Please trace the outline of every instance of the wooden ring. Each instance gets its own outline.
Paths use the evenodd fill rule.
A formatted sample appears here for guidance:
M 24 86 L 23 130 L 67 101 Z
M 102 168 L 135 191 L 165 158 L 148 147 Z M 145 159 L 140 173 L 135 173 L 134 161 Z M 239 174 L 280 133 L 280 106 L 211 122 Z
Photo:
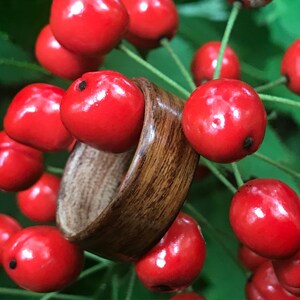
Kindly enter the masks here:
M 78 142 L 67 163 L 61 184 L 58 202 L 57 215 L 57 224 L 62 234 L 69 240 L 79 244 L 86 250 L 111 259 L 133 261 L 141 257 L 158 242 L 172 223 L 182 206 L 190 186 L 199 157 L 189 144 L 186 139 L 181 128 L 181 117 L 183 101 L 174 95 L 158 87 L 144 78 L 137 78 L 133 80 L 145 95 L 145 113 L 143 126 L 139 142 L 136 149 L 125 153 L 115 154 L 100 151 Z

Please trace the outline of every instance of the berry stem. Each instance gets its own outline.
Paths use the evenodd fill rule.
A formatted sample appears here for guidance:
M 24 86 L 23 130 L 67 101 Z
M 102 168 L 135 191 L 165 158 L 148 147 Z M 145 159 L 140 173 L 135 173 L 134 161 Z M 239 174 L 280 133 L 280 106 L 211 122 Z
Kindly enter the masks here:
M 132 296 L 132 294 L 134 286 L 136 276 L 135 271 L 134 267 L 133 269 L 132 267 L 130 279 L 127 292 L 125 300 L 131 300 Z
M 161 41 L 161 45 L 165 48 L 172 58 L 178 67 L 183 76 L 189 85 L 189 86 L 192 91 L 196 89 L 196 85 L 195 85 L 193 80 L 190 74 L 185 67 L 179 57 L 176 53 L 172 48 L 168 39 L 167 38 L 163 38 Z
M 112 277 L 112 282 L 111 286 L 112 292 L 112 300 L 118 300 L 118 296 L 119 284 L 119 279 L 118 274 L 114 274 Z
M 280 163 L 279 163 L 260 153 L 256 152 L 256 153 L 252 154 L 256 157 L 262 160 L 283 171 L 294 178 L 298 180 L 300 180 L 300 173 L 299 173 Z
M 108 264 L 112 262 L 108 260 L 98 256 L 99 255 L 96 255 L 87 251 L 84 252 L 86 258 L 87 258 L 91 259 L 100 263 Z
M 187 98 L 190 94 L 190 92 L 185 89 L 180 85 L 171 79 L 159 70 L 143 59 L 127 47 L 122 44 L 118 46 L 118 48 L 135 61 L 160 78 L 170 85 Z
M 218 169 L 214 164 L 207 160 L 202 157 L 201 159 L 203 164 L 208 168 L 209 168 L 212 173 L 233 193 L 235 193 L 237 190 L 226 178 Z
M 257 94 L 260 96 L 261 100 L 266 101 L 277 103 L 279 103 L 295 107 L 300 108 L 300 102 L 280 97 L 278 97 L 270 95 L 262 94 Z
M 256 87 L 255 89 L 257 92 L 261 92 L 272 88 L 277 86 L 280 85 L 287 83 L 287 77 L 285 76 L 283 76 L 279 78 L 266 84 Z
M 58 175 L 62 175 L 64 173 L 64 169 L 52 166 L 47 165 L 46 167 L 46 171 L 53 174 Z
M 236 163 L 232 163 L 231 165 L 233 170 L 234 175 L 237 183 L 238 187 L 242 186 L 244 183 L 240 172 Z
M 240 1 L 235 1 L 233 5 L 224 33 L 221 43 L 220 49 L 217 61 L 216 70 L 215 68 L 213 79 L 218 79 L 220 76 L 222 63 L 226 47 L 228 43 L 231 32 L 233 28 L 234 24 L 242 5 Z

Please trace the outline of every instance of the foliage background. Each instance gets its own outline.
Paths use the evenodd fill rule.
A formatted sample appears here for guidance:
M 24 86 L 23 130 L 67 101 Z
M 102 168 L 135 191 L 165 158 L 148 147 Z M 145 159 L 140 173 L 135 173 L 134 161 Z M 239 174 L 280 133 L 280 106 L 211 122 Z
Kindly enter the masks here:
M 236 262 L 237 241 L 232 234 L 228 221 L 228 209 L 232 195 L 212 174 L 203 179 L 194 182 L 187 199 L 206 219 L 215 229 L 200 221 L 207 244 L 207 257 L 204 269 L 201 275 L 193 285 L 194 290 L 204 295 L 210 300 L 244 299 L 244 286 L 248 275 Z M 244 10 L 240 12 L 229 43 L 237 52 L 242 64 L 242 78 L 254 87 L 278 78 L 280 74 L 280 64 L 282 56 L 287 46 L 300 36 L 299 9 L 299 0 L 274 0 L 271 4 L 260 10 Z M 10 101 L 20 88 L 31 82 L 48 82 L 65 88 L 71 83 L 55 77 L 37 67 L 34 52 L 35 39 L 43 26 L 48 22 L 51 0 L 0 0 L 0 107 L 1 121 Z M 171 45 L 188 69 L 193 55 L 200 45 L 208 41 L 221 39 L 230 9 L 225 0 L 176 0 L 180 16 L 180 26 L 178 32 Z M 269 104 L 266 107 L 270 117 L 266 138 L 259 151 L 271 158 L 298 171 L 300 159 L 299 134 L 300 110 L 285 106 Z M 96 299 L 111 299 L 117 288 L 120 299 L 125 299 L 128 291 L 128 286 L 131 279 L 131 267 L 126 264 L 116 264 L 111 269 L 98 272 L 72 285 L 63 292 L 92 296 Z M 274 177 L 282 180 L 289 184 L 299 192 L 299 182 L 282 171 L 256 158 L 250 157 L 238 163 L 242 175 L 245 180 L 251 177 Z M 137 76 L 145 76 L 163 87 L 176 93 L 164 82 L 160 80 L 118 50 L 114 50 L 106 58 L 103 68 L 117 70 L 130 77 Z M 187 84 L 165 49 L 156 49 L 149 54 L 148 61 L 187 89 Z M 15 202 L 15 194 L 0 193 L 0 211 L 14 216 L 25 226 L 32 224 L 20 214 Z M 135 279 L 131 299 L 168 299 L 170 295 L 154 293 L 147 290 Z M 0 273 L 0 294 L 6 299 L 31 299 L 40 295 L 29 295 L 9 296 L 4 288 L 16 286 L 7 277 L 1 268 Z M 63 166 L 67 156 L 66 152 L 57 154 L 47 154 L 47 164 L 55 166 Z M 272 89 L 272 94 L 299 101 L 299 97 L 290 93 L 284 86 Z M 235 184 L 232 176 L 225 165 L 224 169 L 228 177 Z M 93 265 L 93 261 L 86 259 L 86 267 Z

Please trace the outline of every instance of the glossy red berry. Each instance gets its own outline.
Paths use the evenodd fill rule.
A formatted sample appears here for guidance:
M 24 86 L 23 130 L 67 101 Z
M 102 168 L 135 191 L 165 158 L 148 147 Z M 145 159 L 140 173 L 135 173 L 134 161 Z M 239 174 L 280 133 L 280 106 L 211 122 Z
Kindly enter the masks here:
M 46 222 L 55 221 L 56 213 L 57 200 L 60 184 L 60 178 L 54 175 L 48 173 L 44 173 L 40 179 L 32 186 L 28 189 L 17 194 L 18 205 L 22 213 L 28 218 L 34 221 L 39 222 Z
M 58 87 L 52 85 L 41 83 L 35 83 L 27 86 L 17 93 L 9 106 L 4 119 L 4 127 L 6 132 L 10 137 L 19 142 L 43 151 L 58 151 L 67 148 L 69 144 L 73 141 L 73 138 L 61 122 L 60 113 L 60 104 L 65 91 Z
M 91 146 L 104 151 L 115 152 L 124 152 L 137 143 L 142 128 L 144 112 L 144 98 L 142 93 L 136 85 L 129 79 L 120 73 L 113 71 L 100 71 L 87 73 L 73 83 L 66 92 L 61 105 L 61 114 L 62 120 L 66 127 L 74 136 L 78 140 Z
M 248 270 L 253 272 L 263 263 L 267 261 L 268 261 L 268 259 L 257 254 L 250 249 L 244 245 L 241 244 L 239 247 L 238 252 L 238 256 L 239 260 L 244 267 Z
M 300 248 L 300 204 L 298 196 L 289 186 L 277 179 L 254 179 L 244 184 L 234 195 L 230 208 L 230 222 L 234 232 L 242 243 L 258 254 L 268 258 L 283 258 L 288 257 L 296 253 Z
M 198 293 L 192 292 L 183 292 L 185 293 L 181 293 L 174 296 L 169 299 L 172 300 L 204 300 L 206 299 L 202 296 L 197 294 Z
M 161 38 L 166 38 L 171 39 L 176 33 L 178 25 L 178 15 L 176 7 L 172 0 L 122 0 L 127 9 L 130 17 L 129 27 L 125 37 L 127 40 L 138 48 L 143 49 L 151 49 L 159 47 Z
M 231 4 L 237 1 L 240 1 L 242 3 L 243 7 L 249 9 L 254 8 L 258 8 L 266 5 L 273 1 L 271 0 L 229 0 L 227 1 Z
M 96 71 L 100 65 L 103 61 L 103 57 L 99 55 L 97 56 L 86 56 L 75 53 L 68 50 L 61 46 L 55 38 L 51 30 L 49 24 L 43 28 L 38 37 L 36 42 L 35 49 L 35 54 L 37 59 L 41 65 L 55 75 L 63 78 L 72 80 L 76 79 L 86 72 L 91 71 Z
M 274 272 L 273 267 L 271 261 L 269 261 L 262 264 L 255 272 L 248 282 L 246 286 L 246 299 L 249 300 L 295 300 L 299 298 L 291 294 L 282 287 L 277 278 Z
M 263 140 L 266 128 L 266 113 L 263 104 L 255 90 L 247 84 L 239 80 L 227 79 L 217 79 L 205 83 L 200 86 L 190 95 L 184 107 L 182 119 L 182 124 L 185 135 L 195 150 L 204 157 L 210 160 L 221 163 L 227 163 L 239 160 L 250 154 L 254 153 L 259 147 Z
M 288 47 L 283 57 L 281 64 L 281 73 L 283 76 L 287 76 L 288 81 L 287 82 L 287 87 L 293 92 L 299 95 L 300 95 L 300 39 L 298 39 Z
M 121 1 L 117 0 L 53 0 L 51 8 L 50 23 L 51 28 L 54 35 L 60 44 L 64 47 L 76 53 L 87 54 L 105 54 L 112 50 L 120 41 L 126 31 L 128 26 L 129 18 L 127 11 Z
M 201 84 L 212 79 L 216 66 L 221 43 L 218 41 L 211 41 L 201 46 L 196 52 L 192 60 L 191 69 L 196 86 Z M 222 62 L 220 78 L 236 79 L 240 79 L 240 65 L 239 60 L 235 52 L 228 45 L 225 50 L 224 55 Z
M 78 276 L 82 270 L 84 258 L 82 250 L 77 246 L 65 240 L 55 227 L 49 226 L 32 226 L 24 229 L 15 234 L 5 245 L 3 252 L 3 265 L 7 273 L 12 280 L 22 288 L 38 292 L 46 292 L 59 290 L 65 287 L 74 281 Z
M 0 190 L 7 191 L 15 192 L 27 189 L 32 185 L 40 178 L 43 173 L 44 168 L 43 161 L 43 156 L 42 152 L 17 142 L 8 137 L 4 131 L 0 132 Z
M 2 265 L 2 254 L 3 248 L 5 244 L 10 238 L 12 236 L 16 233 L 22 229 L 21 225 L 13 218 L 7 215 L 0 213 L 0 265 Z
M 199 226 L 195 220 L 186 214 L 180 213 L 164 236 L 156 246 L 137 262 L 135 267 L 138 277 L 147 288 L 157 291 L 174 291 L 184 289 L 193 282 L 200 272 L 204 264 L 206 249 L 205 242 Z
M 279 281 L 285 289 L 289 291 L 289 292 L 298 296 L 300 296 L 300 251 L 298 251 L 295 255 L 289 258 L 280 260 L 273 260 L 273 265 L 275 273 Z

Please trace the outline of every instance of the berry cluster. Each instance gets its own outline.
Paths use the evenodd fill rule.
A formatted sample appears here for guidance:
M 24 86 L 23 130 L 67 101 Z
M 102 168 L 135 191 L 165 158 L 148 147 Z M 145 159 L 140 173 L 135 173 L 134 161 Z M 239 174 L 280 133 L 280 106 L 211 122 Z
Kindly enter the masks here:
M 38 63 L 54 75 L 72 81 L 66 90 L 48 83 L 32 83 L 24 87 L 14 96 L 3 119 L 4 130 L 0 132 L 0 189 L 5 192 L 16 192 L 17 204 L 21 212 L 30 220 L 43 224 L 23 228 L 14 218 L 0 213 L 0 261 L 8 276 L 22 288 L 37 292 L 59 291 L 74 282 L 81 273 L 84 263 L 84 248 L 66 239 L 56 226 L 49 226 L 48 222 L 55 222 L 61 178 L 51 173 L 51 168 L 45 168 L 44 157 L 53 152 L 76 151 L 75 143 L 79 142 L 104 153 L 118 154 L 133 151 L 146 135 L 141 134 L 145 124 L 145 95 L 135 81 L 117 71 L 104 69 L 105 56 L 115 49 L 122 51 L 175 87 L 187 100 L 182 106 L 181 126 L 188 144 L 200 155 L 202 164 L 198 166 L 194 179 L 211 171 L 234 192 L 229 211 L 229 220 L 233 231 L 240 243 L 239 256 L 242 265 L 253 273 L 246 285 L 245 292 L 248 300 L 273 299 L 300 299 L 300 202 L 297 193 L 283 181 L 273 178 L 261 178 L 249 179 L 244 183 L 236 163 L 257 151 L 263 143 L 267 129 L 267 111 L 262 100 L 270 100 L 269 95 L 260 94 L 257 90 L 264 90 L 265 86 L 255 89 L 241 79 L 241 64 L 237 53 L 227 44 L 230 30 L 226 28 L 227 40 L 207 42 L 199 47 L 191 60 L 191 75 L 185 69 L 192 92 L 186 91 L 149 64 L 146 59 L 150 51 L 161 46 L 172 52 L 169 43 L 178 30 L 179 16 L 175 3 L 171 0 L 52 0 L 49 23 L 42 29 L 36 40 L 35 53 Z M 208 252 L 201 228 L 196 220 L 184 212 L 179 212 L 165 233 L 152 249 L 133 262 L 136 275 L 147 289 L 158 292 L 177 292 L 169 299 L 202 300 L 203 296 L 191 291 L 183 291 L 194 283 L 202 270 Z M 286 50 L 281 62 L 281 77 L 277 83 L 284 83 L 291 92 L 300 95 L 300 38 Z M 253 9 L 265 6 L 273 1 L 254 0 L 228 1 L 232 6 L 233 19 L 241 9 Z M 88 252 L 89 257 L 109 265 L 104 259 Z M 124 39 L 131 44 L 141 56 L 123 44 Z M 230 181 L 232 168 L 238 189 Z M 155 136 L 155 128 L 151 128 L 151 139 Z M 224 177 L 224 169 L 230 174 Z M 202 218 L 203 224 L 210 224 Z

